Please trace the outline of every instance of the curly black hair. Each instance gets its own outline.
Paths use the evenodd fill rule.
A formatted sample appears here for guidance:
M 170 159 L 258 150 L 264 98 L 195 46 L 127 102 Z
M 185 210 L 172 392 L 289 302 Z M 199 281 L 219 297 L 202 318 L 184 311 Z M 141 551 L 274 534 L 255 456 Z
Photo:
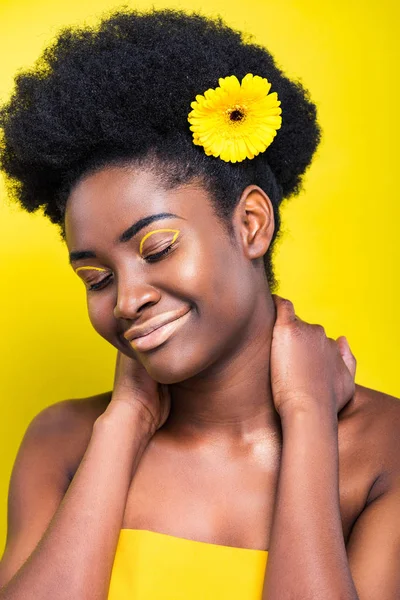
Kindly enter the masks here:
M 210 195 L 216 216 L 223 221 L 231 233 L 231 215 L 246 185 L 257 184 L 268 194 L 274 207 L 275 232 L 264 262 L 267 278 L 272 292 L 277 286 L 271 258 L 280 227 L 279 207 L 282 200 L 300 192 L 303 175 L 310 163 L 320 140 L 321 131 L 316 119 L 316 108 L 300 81 L 292 81 L 283 74 L 266 48 L 252 42 L 252 36 L 228 27 L 220 17 L 213 18 L 173 9 L 142 11 L 122 7 L 103 16 L 97 27 L 63 28 L 53 43 L 47 47 L 32 68 L 15 75 L 15 87 L 9 101 L 0 107 L 0 168 L 4 172 L 9 193 L 30 213 L 42 207 L 46 216 L 60 227 L 61 236 L 65 240 L 64 219 L 66 202 L 72 188 L 82 176 L 111 164 L 121 165 L 134 162 L 156 168 L 164 184 L 173 187 L 199 176 Z M 229 163 L 205 154 L 203 147 L 194 145 L 187 117 L 196 95 L 218 86 L 219 78 L 235 74 L 240 81 L 249 72 L 268 79 L 282 104 L 282 124 L 274 140 L 264 153 L 238 163 Z

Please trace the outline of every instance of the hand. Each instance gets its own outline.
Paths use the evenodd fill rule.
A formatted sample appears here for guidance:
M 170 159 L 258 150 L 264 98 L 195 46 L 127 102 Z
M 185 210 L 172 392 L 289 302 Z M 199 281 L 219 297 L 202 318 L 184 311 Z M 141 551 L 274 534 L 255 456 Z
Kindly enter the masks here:
M 277 315 L 273 331 L 270 361 L 272 394 L 275 408 L 281 416 L 293 410 L 314 408 L 324 403 L 329 411 L 336 417 L 338 412 L 351 400 L 355 392 L 355 382 L 356 360 L 344 336 L 339 337 L 336 341 L 326 336 L 324 328 L 320 325 L 307 323 L 296 315 L 291 301 L 273 294 Z
M 161 384 L 152 379 L 142 364 L 137 360 L 127 356 L 118 351 L 117 358 L 112 398 L 109 405 L 111 412 L 113 404 L 117 402 L 123 402 L 127 403 L 140 412 L 149 422 L 151 429 L 154 433 L 164 424 L 168 417 L 170 411 L 171 403 L 170 393 L 166 384 Z

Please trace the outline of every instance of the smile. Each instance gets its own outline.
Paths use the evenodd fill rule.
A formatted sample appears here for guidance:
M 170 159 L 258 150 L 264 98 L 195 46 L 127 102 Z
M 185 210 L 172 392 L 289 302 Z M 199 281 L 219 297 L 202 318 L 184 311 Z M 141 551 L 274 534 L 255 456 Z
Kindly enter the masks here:
M 129 342 L 133 349 L 143 352 L 154 349 L 166 341 L 181 327 L 185 324 L 189 317 L 190 310 L 182 316 L 158 328 L 147 334 L 136 338 Z

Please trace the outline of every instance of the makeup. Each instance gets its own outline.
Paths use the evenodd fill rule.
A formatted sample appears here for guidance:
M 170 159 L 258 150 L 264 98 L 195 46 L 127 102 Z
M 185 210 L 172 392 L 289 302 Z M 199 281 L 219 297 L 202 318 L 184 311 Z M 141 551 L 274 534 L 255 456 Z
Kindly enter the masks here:
M 106 280 L 107 280 L 111 277 L 111 273 L 100 281 L 96 282 L 90 281 L 94 276 L 93 271 L 102 272 L 106 273 L 107 269 L 102 268 L 93 266 L 83 266 L 75 269 L 75 272 L 79 275 L 78 271 L 89 271 L 89 281 L 86 276 L 82 278 L 88 290 L 93 291 L 102 287 Z
M 103 272 L 107 271 L 105 270 L 107 269 L 91 266 L 83 266 L 75 269 L 75 272 L 78 273 L 78 271 L 83 270 L 93 270 Z
M 174 232 L 174 235 L 172 239 L 171 244 L 174 243 L 178 236 L 180 232 L 180 230 L 164 228 L 165 229 L 160 229 L 154 230 L 144 235 L 144 236 L 141 240 L 139 248 L 140 254 L 142 254 L 143 246 L 144 243 L 147 238 L 156 233 L 163 232 Z

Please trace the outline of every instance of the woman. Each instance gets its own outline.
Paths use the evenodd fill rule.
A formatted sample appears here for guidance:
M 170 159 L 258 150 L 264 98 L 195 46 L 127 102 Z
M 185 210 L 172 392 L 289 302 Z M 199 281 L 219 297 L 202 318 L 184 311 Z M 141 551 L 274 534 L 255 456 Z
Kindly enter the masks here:
M 81 599 L 232 598 L 327 598 L 391 600 L 400 595 L 398 567 L 400 542 L 399 437 L 400 410 L 397 399 L 354 383 L 356 361 L 345 338 L 329 339 L 320 325 L 307 324 L 298 317 L 291 302 L 273 294 L 276 284 L 271 257 L 280 227 L 279 208 L 282 200 L 296 193 L 321 137 L 314 106 L 303 87 L 283 75 L 266 49 L 249 42 L 220 21 L 170 10 L 141 13 L 126 10 L 113 13 L 95 29 L 64 30 L 31 72 L 17 76 L 15 94 L 2 109 L 2 167 L 20 204 L 29 212 L 43 206 L 45 214 L 60 227 L 73 268 L 86 287 L 89 317 L 97 332 L 119 350 L 113 390 L 90 398 L 58 402 L 37 415 L 27 430 L 11 476 L 7 546 L 0 567 L 0 599 L 31 598 Z

